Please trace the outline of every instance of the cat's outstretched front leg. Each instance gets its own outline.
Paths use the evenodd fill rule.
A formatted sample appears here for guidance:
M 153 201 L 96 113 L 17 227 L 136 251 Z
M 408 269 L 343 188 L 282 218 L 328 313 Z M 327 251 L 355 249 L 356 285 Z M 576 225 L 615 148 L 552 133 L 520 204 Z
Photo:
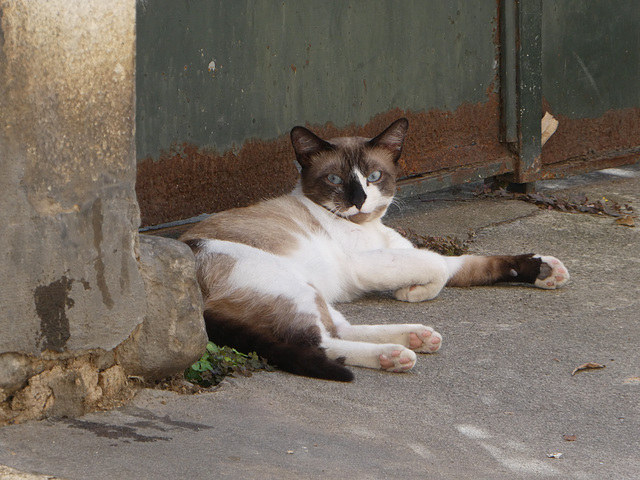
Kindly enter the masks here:
M 397 299 L 412 302 L 417 302 L 435 298 L 446 284 L 450 277 L 449 267 L 443 256 L 427 250 L 409 249 L 385 249 L 359 253 L 351 257 L 351 269 L 358 281 L 358 288 L 361 292 L 376 291 L 394 291 Z
M 352 266 L 359 280 L 362 291 L 393 291 L 396 299 L 409 302 L 419 302 L 435 298 L 445 285 L 458 287 L 484 285 L 489 285 L 502 282 L 519 283 L 528 283 L 543 289 L 555 289 L 564 286 L 570 278 L 568 270 L 561 261 L 554 257 L 530 254 L 522 255 L 477 256 L 467 255 L 456 257 L 446 257 L 427 250 L 409 249 L 389 249 L 361 253 L 353 259 Z
M 394 297 L 398 300 L 408 302 L 420 302 L 433 299 L 440 290 L 434 295 L 432 285 L 411 285 L 411 286 L 400 288 L 394 292 Z
M 499 283 L 528 283 L 543 289 L 556 289 L 562 287 L 569 281 L 570 277 L 568 270 L 561 261 L 554 257 L 528 254 L 524 255 L 480 256 L 466 255 L 458 257 L 442 257 L 447 264 L 450 277 L 447 282 L 447 286 L 455 286 L 459 287 L 468 286 L 489 285 Z M 397 289 L 394 294 L 399 301 L 418 302 L 433 298 L 433 285 L 425 285 L 418 284 Z
M 445 257 L 451 273 L 451 277 L 447 283 L 448 286 L 464 286 L 487 285 L 503 282 L 516 283 L 527 283 L 543 289 L 556 289 L 562 287 L 569 281 L 570 277 L 568 270 L 561 261 L 554 257 L 527 254 L 525 255 L 503 256 L 478 256 L 466 255 L 458 257 Z

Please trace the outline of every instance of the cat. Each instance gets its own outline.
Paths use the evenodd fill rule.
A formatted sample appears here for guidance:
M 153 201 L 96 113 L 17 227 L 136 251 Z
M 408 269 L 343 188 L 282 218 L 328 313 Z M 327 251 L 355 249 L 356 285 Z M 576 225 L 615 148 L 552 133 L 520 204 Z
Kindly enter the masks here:
M 380 325 L 351 325 L 333 305 L 352 300 L 367 292 L 393 291 L 399 301 L 418 302 L 435 298 L 444 286 L 467 286 L 509 282 L 529 283 L 544 289 L 554 289 L 565 285 L 570 275 L 561 261 L 553 257 L 529 254 L 512 256 L 472 256 L 446 257 L 425 249 L 417 249 L 396 231 L 383 225 L 381 219 L 394 199 L 399 160 L 409 123 L 401 117 L 374 138 L 346 137 L 323 140 L 305 127 L 293 127 L 290 136 L 300 170 L 300 181 L 290 194 L 249 206 L 212 215 L 183 234 L 180 239 L 191 247 L 196 259 L 198 281 L 202 291 L 207 332 L 211 341 L 247 352 L 254 351 L 282 370 L 305 376 L 346 382 L 355 378 L 347 365 L 399 372 L 409 371 L 416 364 L 416 353 L 434 353 L 441 347 L 443 337 L 430 327 L 418 324 Z

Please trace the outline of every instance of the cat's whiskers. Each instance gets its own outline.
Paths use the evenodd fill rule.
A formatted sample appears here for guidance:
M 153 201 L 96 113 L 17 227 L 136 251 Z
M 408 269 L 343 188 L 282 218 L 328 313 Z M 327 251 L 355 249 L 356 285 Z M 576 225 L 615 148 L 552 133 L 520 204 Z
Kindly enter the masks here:
M 394 197 L 390 203 L 388 208 L 395 207 L 396 207 L 399 212 L 402 212 L 407 206 L 406 202 L 400 198 Z
M 339 216 L 342 217 L 340 214 L 340 207 L 334 202 L 333 202 L 329 204 L 324 204 L 322 205 L 334 218 Z

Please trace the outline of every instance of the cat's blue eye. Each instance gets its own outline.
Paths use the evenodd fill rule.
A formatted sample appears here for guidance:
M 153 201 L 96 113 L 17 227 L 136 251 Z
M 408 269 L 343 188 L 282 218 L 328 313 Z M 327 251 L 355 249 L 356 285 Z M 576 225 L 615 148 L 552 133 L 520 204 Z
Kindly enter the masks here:
M 337 175 L 333 174 L 329 174 L 327 177 L 327 178 L 332 184 L 337 185 L 342 184 L 343 182 L 342 178 Z
M 376 181 L 380 180 L 381 176 L 382 175 L 380 171 L 374 171 L 367 177 L 367 181 L 372 182 L 376 182 Z

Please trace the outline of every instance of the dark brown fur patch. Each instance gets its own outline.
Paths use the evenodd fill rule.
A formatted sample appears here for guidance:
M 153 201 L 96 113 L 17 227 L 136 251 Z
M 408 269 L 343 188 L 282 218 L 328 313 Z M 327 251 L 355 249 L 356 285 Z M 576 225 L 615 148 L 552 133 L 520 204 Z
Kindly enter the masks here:
M 329 380 L 349 382 L 353 380 L 353 373 L 341 363 L 340 359 L 336 360 L 329 359 L 320 344 L 321 337 L 319 327 L 315 325 L 307 328 L 294 331 L 287 341 L 283 341 L 267 329 L 258 328 L 254 325 L 238 322 L 231 318 L 226 318 L 221 312 L 210 310 L 205 310 L 204 315 L 208 335 L 211 340 L 220 345 L 228 345 L 244 352 L 256 352 L 267 359 L 269 363 L 291 373 Z
M 281 341 L 288 341 L 294 332 L 307 329 L 316 325 L 317 318 L 311 314 L 298 312 L 294 302 L 281 296 L 275 297 L 260 295 L 248 290 L 236 290 L 220 298 L 208 298 L 205 302 L 205 308 L 226 319 L 249 326 L 254 330 L 266 334 L 273 335 Z M 319 344 L 319 336 L 317 340 L 310 341 L 310 344 Z
M 209 310 L 216 315 L 239 324 L 243 324 L 250 328 L 265 334 L 273 335 L 282 341 L 287 341 L 293 332 L 306 329 L 316 325 L 317 317 L 311 314 L 298 312 L 297 307 L 294 301 L 283 296 L 272 296 L 258 293 L 250 289 L 235 288 L 230 284 L 229 279 L 236 263 L 236 259 L 224 254 L 210 254 L 203 250 L 197 254 L 197 278 L 203 294 L 205 310 Z
M 524 283 L 533 284 L 538 276 L 547 277 L 541 271 L 541 260 L 530 254 L 511 256 L 467 256 L 462 267 L 446 285 L 454 287 L 462 287 L 480 285 L 488 285 L 501 282 Z
M 281 369 L 295 374 L 338 381 L 350 381 L 354 378 L 352 372 L 341 364 L 340 360 L 330 360 L 321 346 L 322 336 L 314 315 L 298 312 L 294 302 L 283 297 L 271 297 L 244 290 L 236 290 L 223 297 L 215 298 L 209 297 L 205 303 L 205 322 L 209 339 L 219 345 L 229 345 L 243 352 L 256 352 Z M 325 314 L 330 313 L 324 304 Z

